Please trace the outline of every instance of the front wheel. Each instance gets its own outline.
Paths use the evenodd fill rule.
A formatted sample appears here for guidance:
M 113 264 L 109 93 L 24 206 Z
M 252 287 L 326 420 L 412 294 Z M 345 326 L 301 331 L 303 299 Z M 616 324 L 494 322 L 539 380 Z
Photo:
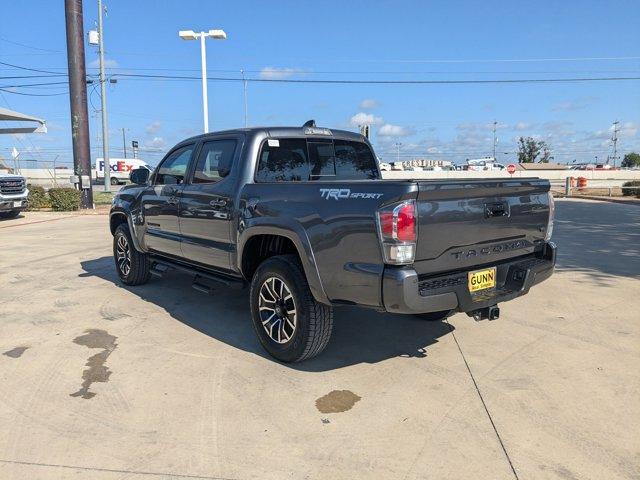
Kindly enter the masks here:
M 0 212 L 0 218 L 11 219 L 18 217 L 19 213 L 20 215 L 20 210 L 10 210 L 12 211 Z
M 127 224 L 121 224 L 117 228 L 114 234 L 113 241 L 113 252 L 117 273 L 124 284 L 132 286 L 139 285 L 146 283 L 150 276 L 150 263 L 147 255 L 136 250 L 133 244 L 132 238 Z
M 112 186 L 116 186 L 119 185 L 119 180 L 117 178 L 113 177 L 110 178 L 110 183 Z
M 269 258 L 260 265 L 252 278 L 250 294 L 250 300 L 253 324 L 261 344 L 270 355 L 283 362 L 297 362 L 314 357 L 325 349 L 331 336 L 333 320 L 332 308 L 315 300 L 310 290 L 299 259 L 294 255 L 282 255 Z

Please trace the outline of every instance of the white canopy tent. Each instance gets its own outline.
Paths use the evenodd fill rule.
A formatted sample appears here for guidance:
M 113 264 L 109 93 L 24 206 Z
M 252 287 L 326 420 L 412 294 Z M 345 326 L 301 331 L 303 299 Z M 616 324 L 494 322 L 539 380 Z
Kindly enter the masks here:
M 47 133 L 47 129 L 45 120 L 34 117 L 7 109 L 0 107 L 0 122 L 5 121 L 32 122 L 36 122 L 38 124 L 34 126 L 33 125 L 22 127 L 1 127 L 2 123 L 0 123 L 0 134 L 10 134 L 33 133 Z

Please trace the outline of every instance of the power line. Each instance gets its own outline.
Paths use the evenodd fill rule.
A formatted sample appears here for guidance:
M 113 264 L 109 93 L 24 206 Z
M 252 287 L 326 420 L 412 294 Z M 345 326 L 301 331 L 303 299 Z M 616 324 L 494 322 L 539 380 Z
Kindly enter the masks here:
M 220 77 L 206 77 L 210 81 L 236 82 L 271 83 L 330 84 L 419 84 L 499 84 L 522 83 L 547 83 L 580 82 L 625 81 L 633 81 L 640 80 L 640 77 L 587 77 L 558 78 L 504 79 L 480 79 L 466 80 L 460 79 L 438 80 L 365 80 L 337 79 L 333 80 L 329 79 L 290 79 L 256 78 Z M 164 75 L 114 73 L 113 77 L 153 79 L 200 80 L 200 77 L 194 76 Z
M 54 53 L 62 53 L 61 51 L 48 49 L 37 47 L 36 47 L 21 43 L 10 40 L 4 37 L 0 37 L 0 40 L 10 44 L 27 48 L 40 51 Z
M 42 73 L 56 74 L 56 75 L 60 73 L 61 72 L 56 72 L 38 69 L 30 68 L 4 62 L 0 62 L 0 65 L 3 65 L 18 69 Z
M 7 93 L 25 96 L 36 96 L 38 97 L 53 96 L 68 95 L 68 91 L 57 93 L 44 94 L 28 93 L 14 91 L 10 90 L 0 87 L 0 91 Z

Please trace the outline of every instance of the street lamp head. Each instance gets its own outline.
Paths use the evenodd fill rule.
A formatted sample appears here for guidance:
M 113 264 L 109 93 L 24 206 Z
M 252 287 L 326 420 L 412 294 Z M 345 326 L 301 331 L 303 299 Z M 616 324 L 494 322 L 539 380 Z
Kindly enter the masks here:
M 217 39 L 223 40 L 227 38 L 226 32 L 223 30 L 219 29 L 215 29 L 213 30 L 209 30 L 208 35 L 210 37 Z
M 185 30 L 183 31 L 179 31 L 179 36 L 184 40 L 194 40 L 198 37 L 196 37 L 196 33 L 192 30 Z

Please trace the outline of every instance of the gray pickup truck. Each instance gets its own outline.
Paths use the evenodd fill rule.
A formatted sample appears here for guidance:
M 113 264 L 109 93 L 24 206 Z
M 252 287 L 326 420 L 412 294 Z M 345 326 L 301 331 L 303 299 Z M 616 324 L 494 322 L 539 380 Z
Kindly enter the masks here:
M 18 216 L 21 211 L 27 207 L 28 191 L 25 178 L 18 175 L 0 173 L 0 219 L 5 218 L 13 218 Z
M 210 293 L 219 286 L 250 287 L 250 310 L 259 341 L 271 355 L 286 363 L 312 358 L 325 348 L 332 332 L 332 307 L 355 305 L 393 313 L 418 315 L 426 319 L 442 319 L 456 312 L 466 312 L 477 319 L 496 319 L 499 315 L 497 304 L 526 294 L 531 287 L 552 275 L 557 249 L 550 239 L 553 226 L 553 202 L 548 181 L 535 178 L 435 180 L 382 180 L 372 147 L 364 137 L 351 132 L 318 128 L 312 120 L 301 127 L 248 128 L 212 133 L 187 139 L 171 149 L 152 174 L 144 168 L 131 172 L 132 185 L 122 188 L 114 198 L 110 218 L 115 266 L 122 281 L 129 286 L 147 282 L 151 273 L 160 276 L 169 269 L 180 269 L 193 275 L 193 287 Z

